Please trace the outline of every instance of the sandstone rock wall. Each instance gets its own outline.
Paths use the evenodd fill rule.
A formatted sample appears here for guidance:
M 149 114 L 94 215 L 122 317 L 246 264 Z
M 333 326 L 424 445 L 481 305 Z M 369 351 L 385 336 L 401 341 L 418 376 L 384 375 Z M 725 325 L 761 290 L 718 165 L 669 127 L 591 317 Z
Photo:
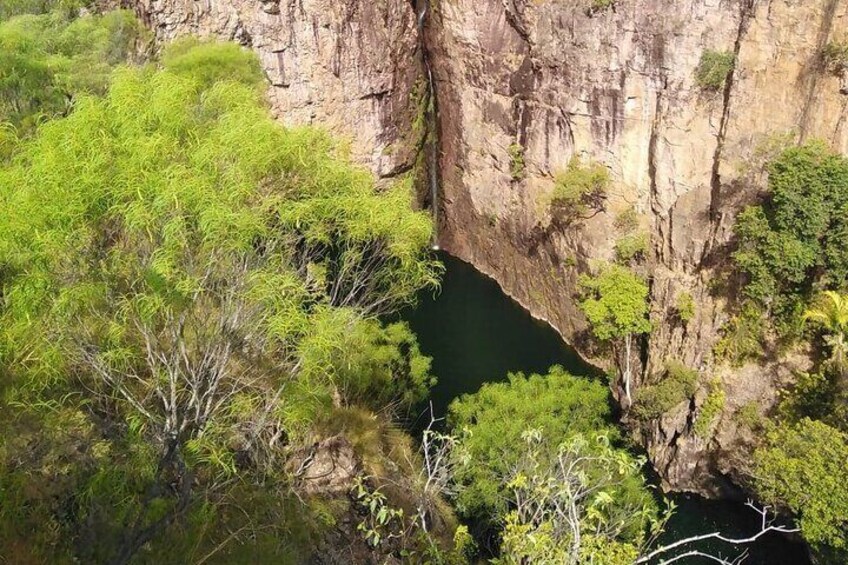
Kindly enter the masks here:
M 748 400 L 765 407 L 774 402 L 774 389 L 782 377 L 752 366 L 740 371 L 714 368 L 711 350 L 727 314 L 724 302 L 709 289 L 723 280 L 733 219 L 743 205 L 755 200 L 764 180 L 762 165 L 769 149 L 785 141 L 820 137 L 842 152 L 848 150 L 848 129 L 845 124 L 847 96 L 840 93 L 840 79 L 821 70 L 820 51 L 828 40 L 842 36 L 848 26 L 848 2 L 840 0 L 617 0 L 612 8 L 592 11 L 590 0 L 439 0 L 426 39 L 434 66 L 440 111 L 442 196 L 441 246 L 497 279 L 506 291 L 591 356 L 583 341 L 585 326 L 574 299 L 576 277 L 595 260 L 612 260 L 617 234 L 615 218 L 631 206 L 639 213 L 652 247 L 645 271 L 651 273 L 654 330 L 647 345 L 647 375 L 673 356 L 702 371 L 704 380 L 720 377 L 731 399 L 711 441 L 693 437 L 692 424 L 705 392 L 640 436 L 669 487 L 712 492 L 724 489 L 723 473 L 732 475 L 723 461 L 736 452 L 732 411 Z M 566 229 L 552 226 L 547 204 L 557 174 L 575 155 L 605 164 L 614 178 L 606 212 Z M 695 83 L 695 70 L 705 49 L 735 53 L 737 67 L 723 89 L 707 93 Z M 674 319 L 673 305 L 681 292 L 691 293 L 697 306 L 696 316 L 686 324 Z M 516 143 L 523 149 L 524 171 L 517 180 L 511 169 Z
M 419 112 L 426 90 L 421 65 L 420 46 L 416 14 L 407 0 L 132 0 L 132 4 L 154 31 L 157 39 L 161 41 L 189 34 L 237 41 L 256 50 L 271 84 L 268 95 L 274 114 L 287 125 L 318 125 L 349 142 L 353 158 L 370 167 L 379 177 L 391 177 L 410 169 L 415 161 L 421 134 L 410 127 Z

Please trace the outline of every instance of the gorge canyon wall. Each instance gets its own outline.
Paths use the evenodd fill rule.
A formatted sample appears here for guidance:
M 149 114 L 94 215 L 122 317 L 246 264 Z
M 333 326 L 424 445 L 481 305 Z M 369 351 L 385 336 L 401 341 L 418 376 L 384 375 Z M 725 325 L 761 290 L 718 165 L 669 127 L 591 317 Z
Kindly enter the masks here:
M 728 401 L 710 439 L 697 438 L 691 428 L 706 395 L 706 387 L 659 422 L 637 432 L 668 488 L 725 494 L 746 452 L 746 438 L 732 414 L 750 403 L 764 410 L 775 402 L 777 387 L 792 376 L 786 366 L 754 365 L 733 369 L 717 365 L 711 352 L 730 308 L 714 289 L 723 282 L 735 213 L 762 194 L 765 177 L 762 166 L 771 148 L 786 142 L 820 137 L 842 153 L 848 151 L 844 78 L 824 71 L 820 56 L 823 45 L 848 31 L 848 0 L 619 0 L 609 7 L 594 10 L 595 0 L 432 0 L 423 28 L 417 22 L 424 5 L 399 0 L 135 0 L 131 2 L 161 41 L 187 34 L 233 39 L 256 50 L 271 83 L 268 96 L 275 115 L 286 124 L 317 124 L 350 142 L 352 156 L 382 178 L 393 178 L 412 169 L 420 156 L 426 130 L 420 124 L 428 92 L 423 49 L 434 73 L 438 101 L 440 246 L 496 279 L 507 292 L 591 358 L 593 354 L 575 298 L 577 277 L 598 261 L 612 259 L 619 234 L 615 219 L 630 208 L 636 212 L 640 229 L 649 235 L 650 250 L 642 269 L 650 275 L 654 330 L 645 345 L 646 375 L 653 374 L 671 357 L 701 371 L 703 383 L 719 378 Z M 576 156 L 604 164 L 613 178 L 604 212 L 565 228 L 552 222 L 548 204 L 556 176 Z M 705 91 L 696 85 L 695 72 L 704 50 L 729 51 L 736 56 L 736 67 L 721 90 Z M 695 315 L 687 323 L 675 318 L 673 306 L 684 291 L 694 297 Z M 522 160 L 520 174 L 515 174 L 516 156 Z

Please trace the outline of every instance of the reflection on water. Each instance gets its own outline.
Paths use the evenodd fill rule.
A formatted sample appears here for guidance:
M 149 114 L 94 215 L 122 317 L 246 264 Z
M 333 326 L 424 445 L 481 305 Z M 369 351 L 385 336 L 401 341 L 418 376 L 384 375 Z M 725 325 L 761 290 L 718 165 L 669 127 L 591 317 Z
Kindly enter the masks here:
M 439 379 L 432 392 L 432 400 L 436 417 L 444 416 L 449 403 L 459 395 L 476 392 L 484 382 L 505 380 L 510 372 L 545 372 L 552 364 L 560 364 L 575 375 L 597 375 L 549 326 L 532 318 L 527 312 L 503 294 L 498 285 L 467 264 L 441 253 L 447 269 L 440 292 L 433 296 L 424 296 L 416 309 L 405 313 L 404 317 L 417 333 L 422 351 L 433 358 L 433 372 Z M 712 501 L 682 495 L 674 497 L 679 509 L 668 525 L 665 541 L 713 531 L 720 531 L 734 537 L 747 537 L 759 528 L 758 515 L 740 503 Z M 745 565 L 809 565 L 804 546 L 772 533 L 749 546 Z M 698 547 L 726 557 L 738 555 L 741 551 L 720 543 L 710 543 Z M 715 562 L 693 557 L 675 562 L 696 565 Z M 420 428 L 430 418 L 422 416 L 414 427 Z

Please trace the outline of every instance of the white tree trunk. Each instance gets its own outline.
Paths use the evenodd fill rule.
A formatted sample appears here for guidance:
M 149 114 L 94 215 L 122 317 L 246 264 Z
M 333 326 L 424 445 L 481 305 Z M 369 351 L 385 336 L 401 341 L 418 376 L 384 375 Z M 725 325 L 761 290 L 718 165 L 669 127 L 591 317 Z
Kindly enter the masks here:
M 632 405 L 631 386 L 631 375 L 632 377 L 631 364 L 632 334 L 627 334 L 625 337 L 625 365 L 623 377 L 628 408 Z

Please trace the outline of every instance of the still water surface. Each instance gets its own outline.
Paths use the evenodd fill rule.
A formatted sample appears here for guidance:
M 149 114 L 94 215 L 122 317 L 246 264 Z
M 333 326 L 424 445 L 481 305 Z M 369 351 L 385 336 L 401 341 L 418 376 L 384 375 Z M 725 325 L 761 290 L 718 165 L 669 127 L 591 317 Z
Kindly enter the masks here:
M 422 351 L 433 358 L 433 372 L 439 379 L 432 392 L 432 400 L 436 417 L 444 416 L 450 401 L 463 394 L 476 392 L 484 382 L 505 381 L 509 372 L 544 373 L 552 364 L 560 364 L 575 375 L 590 375 L 596 379 L 598 373 L 569 348 L 549 326 L 532 318 L 527 312 L 503 293 L 495 282 L 465 263 L 442 253 L 441 258 L 447 268 L 439 294 L 423 296 L 420 306 L 404 315 L 418 336 Z M 747 537 L 758 528 L 759 516 L 739 503 L 704 500 L 695 496 L 674 496 L 679 509 L 668 525 L 665 541 L 718 530 L 732 537 Z M 803 545 L 771 533 L 749 546 L 745 565 L 809 565 Z M 698 546 L 714 554 L 729 557 L 738 555 L 741 551 L 720 543 Z M 696 565 L 711 563 L 697 558 L 687 558 L 676 563 Z M 423 418 L 414 427 L 422 426 Z

